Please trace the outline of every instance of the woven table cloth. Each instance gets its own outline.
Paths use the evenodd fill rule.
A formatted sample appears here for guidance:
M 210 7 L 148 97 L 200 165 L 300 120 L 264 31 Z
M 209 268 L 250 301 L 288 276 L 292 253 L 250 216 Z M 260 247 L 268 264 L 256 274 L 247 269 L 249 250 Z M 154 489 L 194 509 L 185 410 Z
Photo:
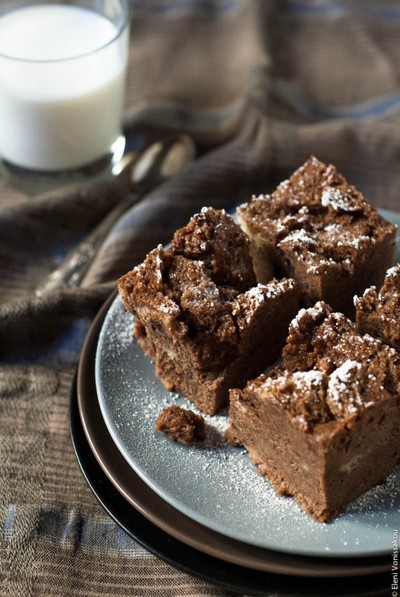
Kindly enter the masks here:
M 312 154 L 322 161 L 333 163 L 376 207 L 400 211 L 400 3 L 392 1 L 358 0 L 131 0 L 131 39 L 125 112 L 125 131 L 131 139 L 183 130 L 195 140 L 198 157 L 176 177 L 154 190 L 120 219 L 108 235 L 79 288 L 59 288 L 39 298 L 34 290 L 127 192 L 127 182 L 123 177 L 66 186 L 31 196 L 4 176 L 0 181 L 0 595 L 17 597 L 184 596 L 227 596 L 235 593 L 185 572 L 149 553 L 120 529 L 102 509 L 85 482 L 72 449 L 69 425 L 70 394 L 83 342 L 96 313 L 115 286 L 116 279 L 137 264 L 159 243 L 168 243 L 174 231 L 204 206 L 227 208 L 260 192 L 269 192 Z M 265 595 L 276 595 L 266 585 Z

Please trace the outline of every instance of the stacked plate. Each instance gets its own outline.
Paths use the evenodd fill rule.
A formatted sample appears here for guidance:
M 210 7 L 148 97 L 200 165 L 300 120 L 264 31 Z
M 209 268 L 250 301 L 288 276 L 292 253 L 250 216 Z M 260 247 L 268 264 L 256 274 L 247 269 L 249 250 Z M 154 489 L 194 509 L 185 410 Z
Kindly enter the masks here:
M 223 440 L 228 415 L 205 416 L 207 440 L 191 447 L 182 446 L 155 431 L 155 420 L 165 406 L 172 404 L 193 407 L 183 397 L 166 391 L 154 374 L 154 366 L 135 342 L 132 335 L 133 317 L 126 313 L 118 296 L 112 295 L 99 313 L 88 335 L 82 352 L 72 398 L 71 425 L 74 447 L 82 470 L 95 495 L 118 524 L 149 550 L 180 568 L 232 590 L 248 594 L 305 595 L 386 595 L 390 589 L 393 534 L 400 522 L 400 466 L 395 470 L 385 485 L 372 489 L 350 505 L 344 514 L 328 524 L 318 523 L 305 514 L 293 499 L 276 495 L 269 483 L 258 473 L 243 449 L 229 445 Z M 398 219 L 390 213 L 392 221 Z

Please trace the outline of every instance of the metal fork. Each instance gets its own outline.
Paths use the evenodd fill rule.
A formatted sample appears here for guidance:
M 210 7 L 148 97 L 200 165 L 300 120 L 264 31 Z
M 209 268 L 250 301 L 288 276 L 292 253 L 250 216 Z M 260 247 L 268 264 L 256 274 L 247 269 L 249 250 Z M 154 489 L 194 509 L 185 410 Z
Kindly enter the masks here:
M 36 296 L 41 297 L 47 293 L 62 287 L 78 287 L 97 252 L 112 227 L 125 212 L 140 201 L 148 192 L 176 174 L 182 169 L 194 158 L 195 150 L 193 141 L 186 135 L 168 137 L 155 142 L 143 150 L 134 151 L 126 155 L 113 171 L 114 174 L 119 175 L 128 168 L 131 172 L 132 193 L 121 199 L 107 215 L 80 244 L 66 256 L 60 266 L 56 269 L 41 283 L 37 287 L 35 291 Z

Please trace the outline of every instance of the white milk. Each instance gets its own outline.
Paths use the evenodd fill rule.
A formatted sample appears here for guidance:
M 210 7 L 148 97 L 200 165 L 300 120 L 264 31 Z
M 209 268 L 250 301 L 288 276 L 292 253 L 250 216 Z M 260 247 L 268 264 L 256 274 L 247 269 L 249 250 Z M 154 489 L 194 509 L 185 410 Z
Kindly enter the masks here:
M 86 165 L 108 154 L 112 145 L 120 135 L 124 94 L 124 82 L 127 59 L 127 27 L 119 37 L 116 25 L 101 15 L 82 7 L 57 5 L 38 5 L 13 11 L 0 18 L 0 157 L 14 164 L 35 170 L 64 170 Z

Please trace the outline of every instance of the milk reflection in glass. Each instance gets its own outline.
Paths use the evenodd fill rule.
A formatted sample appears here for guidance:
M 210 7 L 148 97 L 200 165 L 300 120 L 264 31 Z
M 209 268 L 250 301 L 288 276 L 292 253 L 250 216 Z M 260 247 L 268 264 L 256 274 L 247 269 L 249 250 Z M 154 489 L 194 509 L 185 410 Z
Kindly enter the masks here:
M 0 17 L 0 158 L 29 169 L 50 171 L 71 169 L 87 165 L 108 154 L 112 145 L 120 135 L 124 94 L 124 83 L 127 58 L 127 27 L 119 28 L 106 17 L 89 9 L 72 5 L 40 4 L 14 10 Z

